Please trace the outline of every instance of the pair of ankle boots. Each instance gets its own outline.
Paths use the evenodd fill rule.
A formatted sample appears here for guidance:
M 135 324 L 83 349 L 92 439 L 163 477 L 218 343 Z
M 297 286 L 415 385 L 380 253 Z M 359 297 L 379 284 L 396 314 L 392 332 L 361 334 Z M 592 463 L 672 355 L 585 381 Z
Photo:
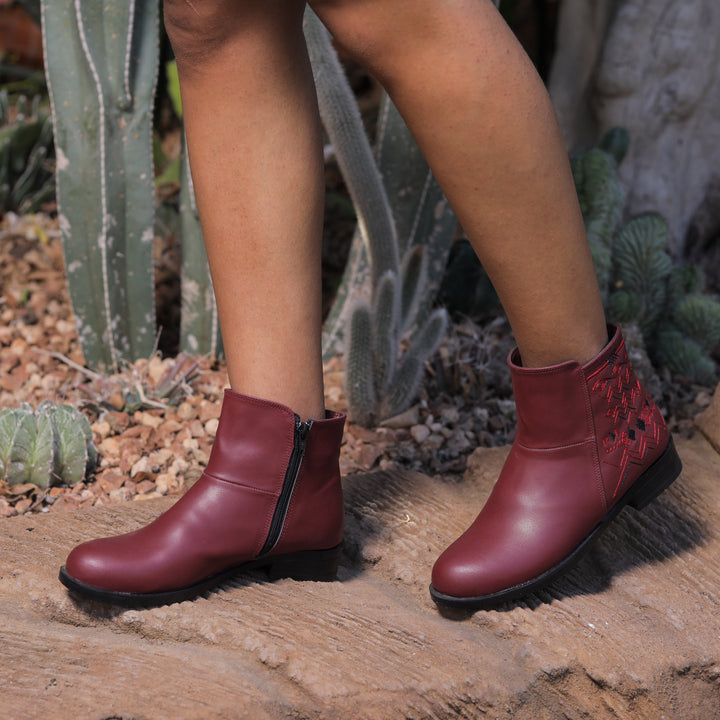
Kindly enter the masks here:
M 438 605 L 476 610 L 519 598 L 553 580 L 570 566 L 626 504 L 641 510 L 680 474 L 681 465 L 660 412 L 634 375 L 619 328 L 611 328 L 611 340 L 599 355 L 584 366 L 574 361 L 546 368 L 523 368 L 517 350 L 509 358 L 517 409 L 518 429 L 511 452 L 486 504 L 470 528 L 439 557 L 432 571 L 431 596 Z M 264 567 L 271 578 L 334 580 L 343 533 L 343 505 L 338 462 L 345 415 L 327 411 L 325 419 L 302 421 L 292 410 L 282 405 L 227 391 L 209 464 L 198 482 L 169 510 L 146 527 L 128 534 L 84 543 L 71 552 L 59 578 L 73 593 L 88 598 L 128 606 L 148 606 L 188 600 L 243 572 Z

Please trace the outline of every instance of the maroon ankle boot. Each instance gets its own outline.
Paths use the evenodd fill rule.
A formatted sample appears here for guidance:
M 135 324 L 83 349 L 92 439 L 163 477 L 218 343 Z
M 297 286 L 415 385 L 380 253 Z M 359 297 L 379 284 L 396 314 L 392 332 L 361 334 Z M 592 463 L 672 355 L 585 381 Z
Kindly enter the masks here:
M 326 412 L 326 419 L 302 421 L 289 407 L 226 390 L 216 437 L 208 464 L 200 479 L 177 503 L 148 526 L 124 535 L 91 541 L 74 548 L 60 572 L 61 583 L 82 597 L 129 606 L 143 606 L 165 604 L 193 598 L 235 575 L 255 568 L 266 568 L 272 579 L 285 576 L 299 579 L 334 580 L 340 553 L 344 514 L 338 459 L 345 417 L 342 413 Z
M 619 328 L 610 327 L 611 340 L 598 356 L 583 366 L 574 361 L 546 368 L 522 368 L 517 349 L 509 357 L 517 409 L 518 433 L 502 472 L 485 505 L 471 527 L 438 558 L 432 573 L 431 596 L 440 605 L 473 610 L 494 607 L 539 588 L 564 573 L 626 504 L 640 510 L 669 486 L 681 472 L 681 465 L 661 413 L 634 375 Z

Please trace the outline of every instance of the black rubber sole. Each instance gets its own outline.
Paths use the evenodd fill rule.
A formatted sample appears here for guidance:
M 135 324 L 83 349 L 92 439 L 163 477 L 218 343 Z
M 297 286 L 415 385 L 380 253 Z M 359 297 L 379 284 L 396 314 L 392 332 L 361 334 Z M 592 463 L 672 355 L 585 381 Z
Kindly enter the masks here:
M 573 567 L 603 531 L 625 506 L 629 506 L 640 511 L 671 485 L 681 472 L 682 464 L 671 437 L 667 447 L 658 460 L 639 477 L 628 491 L 613 507 L 606 516 L 574 551 L 559 563 L 542 574 L 526 582 L 489 595 L 470 597 L 460 597 L 443 594 L 430 585 L 430 594 L 436 604 L 443 607 L 471 611 L 496 608 L 506 602 L 516 600 L 548 584 L 565 573 Z
M 285 578 L 327 582 L 335 580 L 342 549 L 342 545 L 327 550 L 305 551 L 262 558 L 233 566 L 190 586 L 174 590 L 152 593 L 141 593 L 119 592 L 87 585 L 69 575 L 63 565 L 59 571 L 59 580 L 73 594 L 84 600 L 91 600 L 131 608 L 151 607 L 170 604 L 192 599 L 216 588 L 221 584 L 248 572 L 262 569 L 266 571 L 270 580 Z

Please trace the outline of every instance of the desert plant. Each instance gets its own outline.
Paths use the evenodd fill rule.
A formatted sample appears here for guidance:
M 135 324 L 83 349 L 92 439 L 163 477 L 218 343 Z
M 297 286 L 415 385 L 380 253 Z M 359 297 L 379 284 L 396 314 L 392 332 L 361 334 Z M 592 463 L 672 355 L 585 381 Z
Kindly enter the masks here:
M 0 214 L 7 211 L 24 213 L 36 211 L 42 204 L 54 196 L 54 152 L 52 122 L 48 115 L 40 110 L 40 96 L 35 96 L 29 107 L 27 98 L 21 95 L 12 108 L 7 92 L 4 88 L 0 93 Z
M 41 2 L 46 58 L 46 72 L 53 114 L 57 160 L 57 192 L 69 287 L 80 340 L 88 364 L 115 370 L 121 361 L 150 355 L 155 339 L 153 296 L 153 174 L 151 144 L 152 101 L 158 66 L 158 5 L 156 0 L 133 0 L 127 3 L 111 2 L 102 5 L 84 0 L 71 3 Z
M 355 101 L 326 29 L 308 8 L 304 25 L 316 84 L 321 115 L 358 216 L 358 232 L 345 275 L 325 329 L 325 355 L 332 354 L 343 344 L 346 356 L 346 395 L 351 419 L 366 426 L 406 409 L 415 397 L 426 359 L 437 347 L 444 334 L 447 320 L 444 309 L 430 311 L 429 303 L 440 284 L 456 221 L 401 117 L 387 97 L 382 100 L 375 158 L 365 133 Z M 407 334 L 407 349 L 401 353 L 401 338 Z
M 89 365 L 114 370 L 122 360 L 149 355 L 153 334 L 152 271 L 149 251 L 152 237 L 150 122 L 153 89 L 157 72 L 157 4 L 151 0 L 135 0 L 128 4 L 108 2 L 102 8 L 81 0 L 70 6 L 43 2 L 42 17 L 59 161 L 57 179 L 69 281 L 84 356 Z M 350 316 L 359 297 L 369 302 L 380 277 L 390 270 L 395 274 L 399 296 L 418 298 L 406 321 L 425 316 L 441 279 L 455 220 L 401 119 L 389 101 L 384 103 L 378 166 L 374 163 L 352 94 L 325 30 L 309 10 L 306 34 L 316 75 L 322 115 L 360 217 L 358 239 L 325 334 L 325 356 L 340 351 Z M 186 161 L 182 164 L 181 228 L 183 237 L 183 293 L 182 348 L 196 353 L 215 351 L 219 340 L 217 320 Z M 402 290 L 401 267 L 423 271 L 415 286 Z M 381 172 L 394 200 L 404 198 L 395 214 L 380 177 Z M 424 259 L 414 252 L 414 245 L 427 245 Z M 400 170 L 406 162 L 409 169 L 406 177 Z
M 43 488 L 62 483 L 73 484 L 84 479 L 87 471 L 95 465 L 97 455 L 92 439 L 92 434 L 89 422 L 85 416 L 70 405 L 60 405 L 47 401 L 40 404 L 35 412 L 26 402 L 18 408 L 6 408 L 0 411 L 0 479 L 10 484 L 31 483 Z
M 627 146 L 626 134 L 615 128 L 603 141 L 603 145 L 573 158 L 573 170 L 594 262 L 608 317 L 612 321 L 638 326 L 653 363 L 702 384 L 712 385 L 716 377 L 716 366 L 710 354 L 720 341 L 720 302 L 718 298 L 703 294 L 705 285 L 702 268 L 687 264 L 674 264 L 668 252 L 668 225 L 660 214 L 650 213 L 633 218 L 622 225 L 624 196 L 616 170 Z

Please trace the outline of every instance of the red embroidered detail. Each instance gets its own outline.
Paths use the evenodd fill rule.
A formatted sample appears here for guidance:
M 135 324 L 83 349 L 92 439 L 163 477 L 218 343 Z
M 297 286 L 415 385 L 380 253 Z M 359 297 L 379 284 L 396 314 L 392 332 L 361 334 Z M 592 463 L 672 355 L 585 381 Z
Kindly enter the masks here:
M 613 499 L 624 486 L 631 465 L 643 466 L 647 453 L 657 448 L 663 428 L 654 411 L 654 404 L 643 389 L 634 374 L 623 342 L 616 353 L 612 353 L 607 362 L 591 375 L 588 380 L 594 379 L 590 386 L 591 393 L 602 398 L 607 405 L 605 416 L 610 419 L 611 431 L 601 442 L 606 452 L 602 462 L 618 471 L 618 480 L 613 493 Z

